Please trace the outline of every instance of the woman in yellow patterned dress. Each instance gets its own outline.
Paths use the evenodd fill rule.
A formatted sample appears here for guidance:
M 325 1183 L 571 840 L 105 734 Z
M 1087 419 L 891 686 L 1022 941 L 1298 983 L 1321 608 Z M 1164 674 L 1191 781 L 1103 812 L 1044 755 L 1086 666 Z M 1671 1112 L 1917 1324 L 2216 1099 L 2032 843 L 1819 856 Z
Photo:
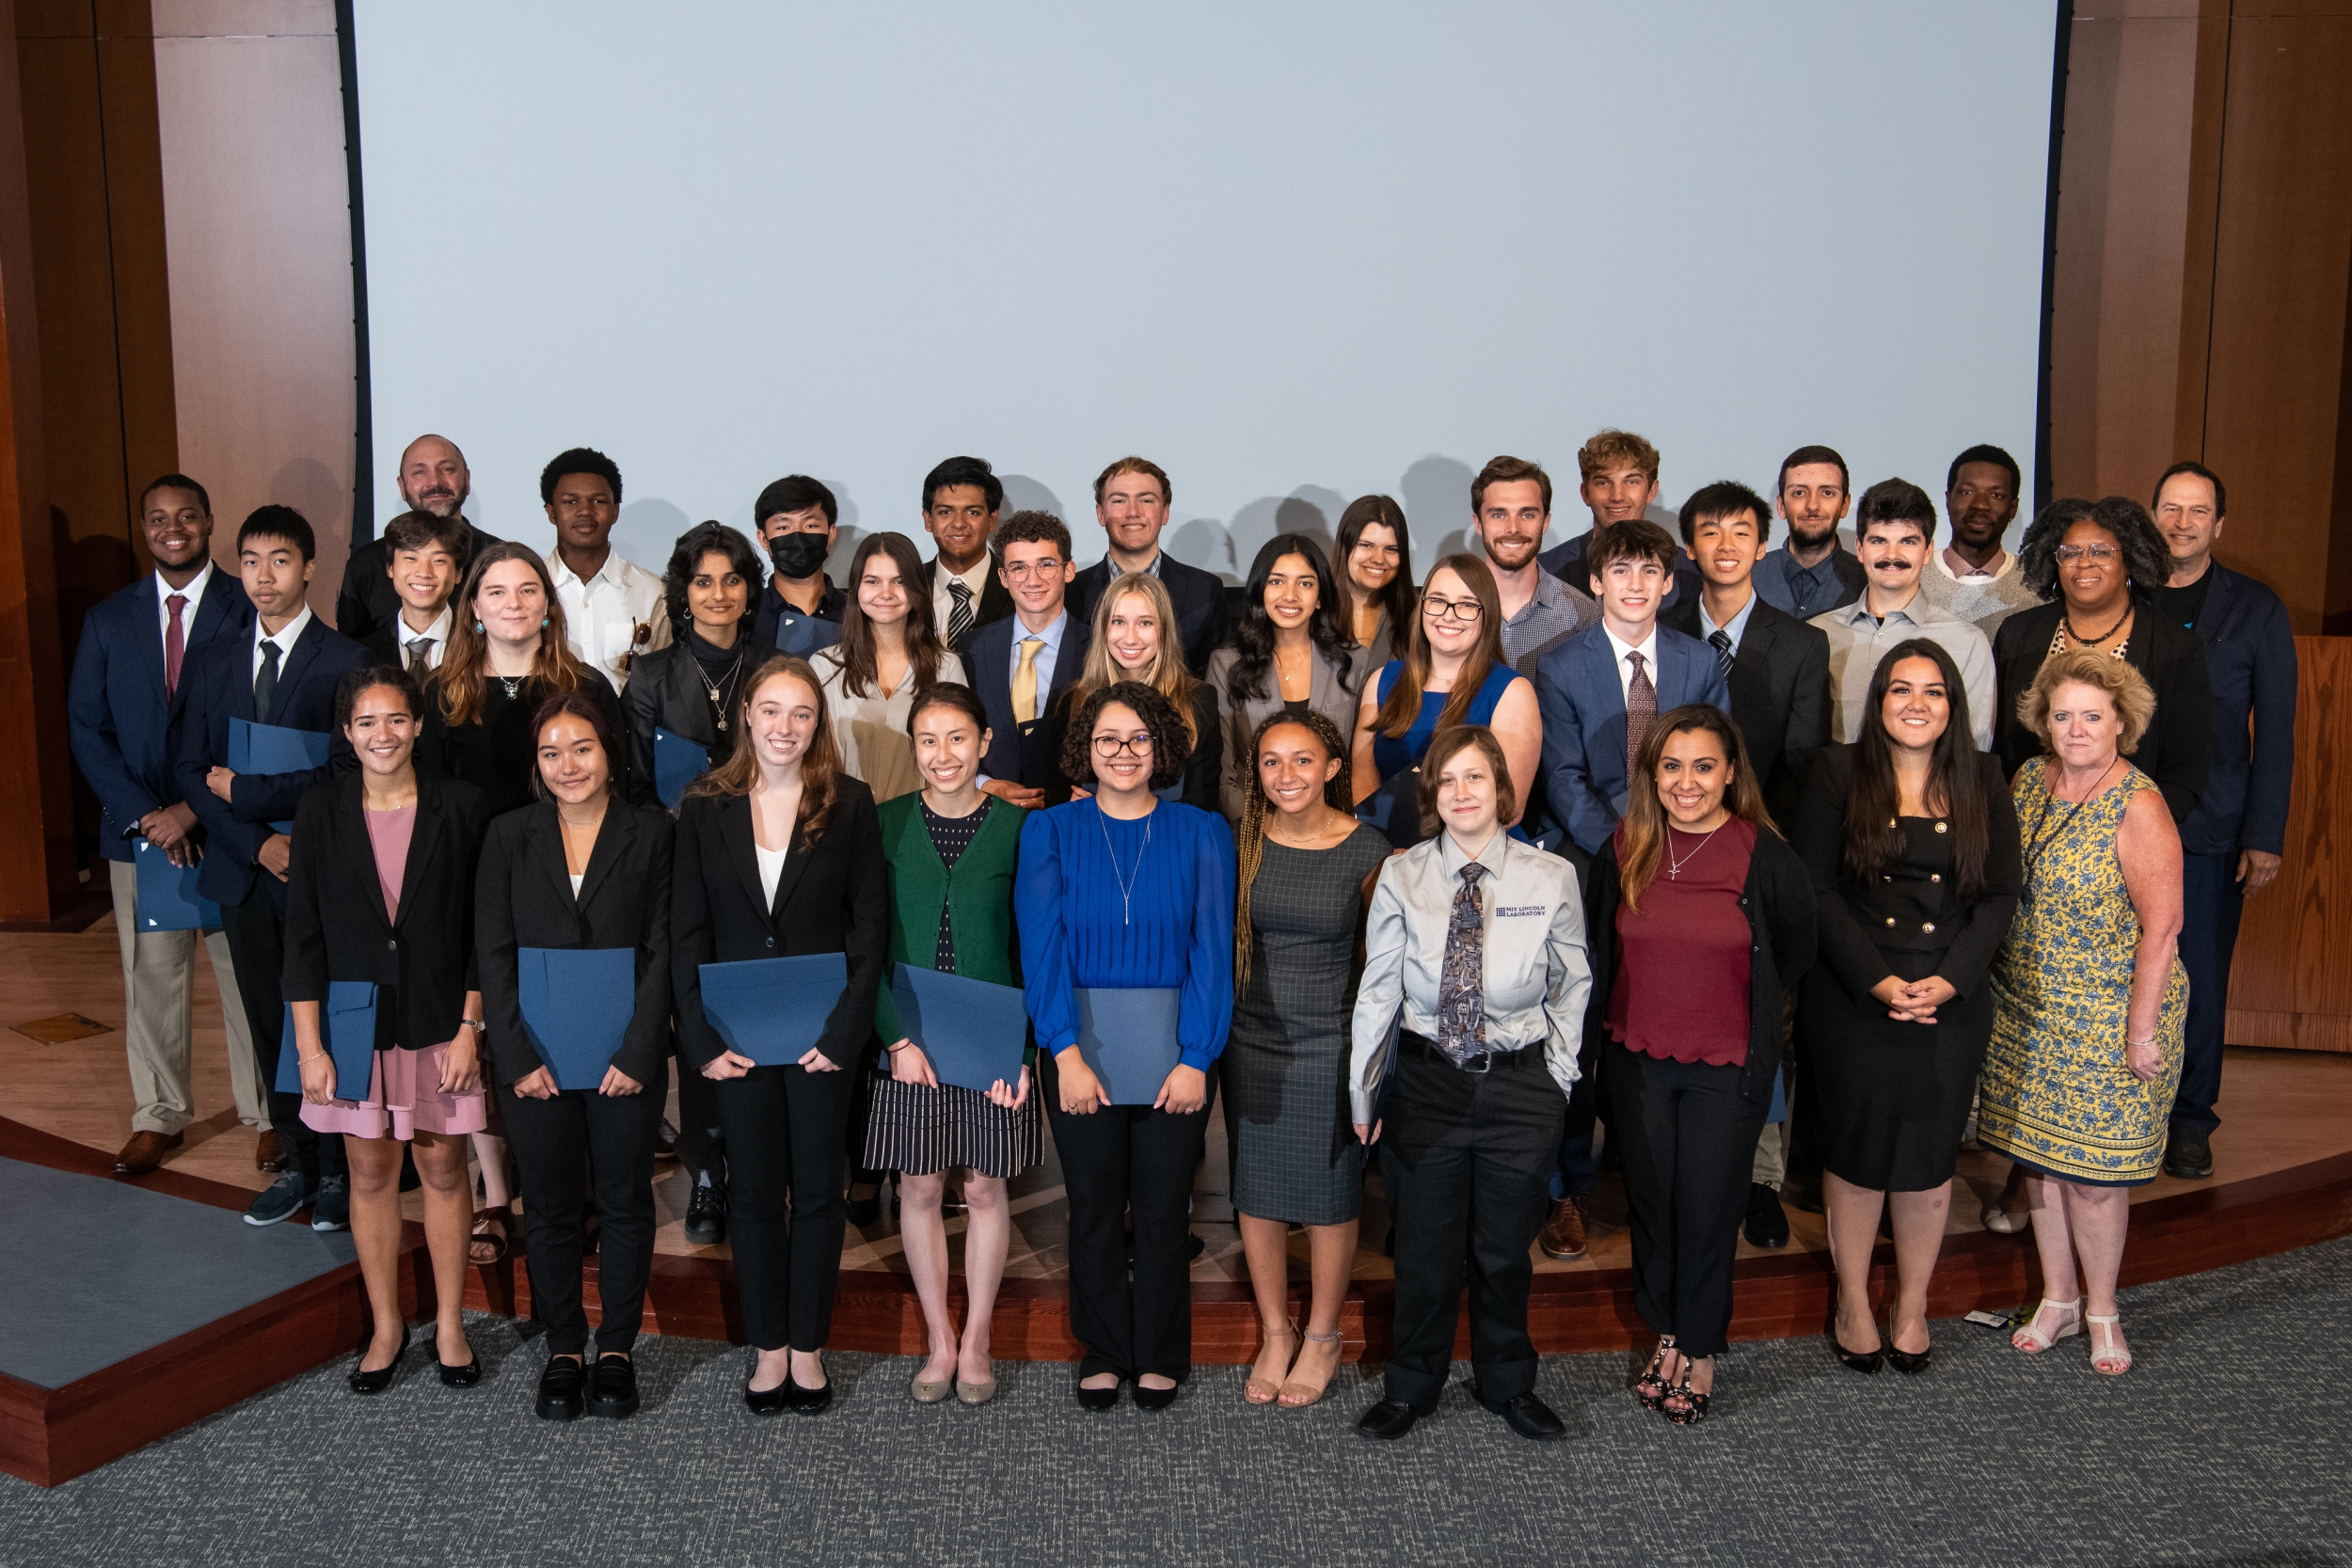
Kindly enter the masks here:
M 2153 1180 L 2161 1163 L 2168 1116 L 2181 1070 L 2187 979 L 2174 953 L 2183 911 L 2181 841 L 2155 783 L 2126 761 L 2155 706 L 2149 685 L 2128 663 L 2096 651 L 2072 650 L 2050 657 L 2019 704 L 2019 716 L 2042 739 L 2046 754 L 2023 764 L 2011 784 L 2026 859 L 2026 892 L 1992 974 L 1996 1023 L 1982 1072 L 1979 1139 L 2024 1167 L 2045 1292 L 2032 1319 L 2011 1337 L 2017 1349 L 2034 1354 L 2090 1325 L 2093 1368 L 2114 1376 L 2132 1365 L 2114 1301 L 2128 1221 L 2128 1189 Z

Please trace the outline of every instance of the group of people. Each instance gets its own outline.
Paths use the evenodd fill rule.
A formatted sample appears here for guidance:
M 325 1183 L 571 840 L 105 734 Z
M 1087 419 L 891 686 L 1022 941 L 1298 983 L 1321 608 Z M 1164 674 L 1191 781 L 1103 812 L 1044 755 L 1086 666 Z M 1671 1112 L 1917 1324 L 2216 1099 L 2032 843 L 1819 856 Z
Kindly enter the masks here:
M 826 1407 L 825 1348 L 845 1227 L 890 1176 L 929 1338 L 914 1401 L 992 1398 L 989 1325 L 1010 1240 L 1006 1181 L 1041 1160 L 1048 1123 L 1066 1180 L 1077 1402 L 1166 1407 L 1190 1370 L 1188 1204 L 1213 1104 L 1225 1116 L 1240 1233 L 1263 1330 L 1245 1400 L 1311 1405 L 1335 1373 L 1368 1163 L 1394 1224 L 1395 1347 L 1364 1434 L 1402 1436 L 1443 1388 L 1467 1267 L 1478 1398 L 1523 1436 L 1558 1437 L 1525 1323 L 1534 1252 L 1580 1257 L 1604 1146 L 1624 1170 L 1638 1309 L 1661 1337 L 1635 1393 L 1678 1425 L 1705 1418 L 1730 1322 L 1736 1239 L 1785 1245 L 1787 1182 L 1825 1209 L 1838 1291 L 1831 1350 L 1855 1370 L 1928 1366 L 1927 1292 L 1965 1140 L 2015 1163 L 1986 1222 L 2036 1233 L 2046 1298 L 2013 1340 L 2031 1353 L 2088 1329 L 2102 1371 L 2130 1365 L 2113 1302 L 2131 1185 L 2209 1174 L 2228 965 L 2240 903 L 2279 870 L 2292 760 L 2294 648 L 2276 595 L 2211 559 L 2227 516 L 2221 479 L 2194 462 L 2166 471 L 2152 499 L 2052 502 L 2007 552 L 2020 473 L 1997 447 L 1964 451 L 1947 475 L 1947 545 L 1924 490 L 1887 479 L 1855 498 L 1833 449 L 1792 451 L 1769 500 L 1736 482 L 1706 485 L 1659 527 L 1659 453 L 1638 436 L 1604 430 L 1577 454 L 1591 530 L 1549 552 L 1552 480 L 1534 462 L 1494 458 L 1469 495 L 1480 552 L 1446 555 L 1415 585 L 1406 516 L 1384 495 L 1347 507 L 1331 553 L 1302 532 L 1268 541 L 1238 593 L 1161 549 L 1173 487 L 1158 465 L 1122 457 L 1092 487 L 1107 556 L 1082 572 L 1061 518 L 1016 511 L 985 461 L 947 459 L 922 484 L 926 561 L 908 533 L 867 534 L 834 584 L 835 498 L 805 475 L 769 484 L 754 506 L 760 545 L 715 521 L 686 531 L 659 577 L 612 552 L 622 476 L 600 451 L 562 452 L 541 476 L 553 556 L 474 530 L 457 447 L 424 436 L 402 458 L 403 513 L 350 561 L 331 630 L 306 607 L 316 541 L 291 508 L 260 507 L 238 529 L 234 576 L 213 564 L 210 500 L 186 475 L 151 484 L 139 518 L 157 570 L 91 612 L 71 693 L 75 755 L 99 800 L 121 934 L 136 1116 L 118 1170 L 152 1170 L 190 1121 L 188 1017 L 194 941 L 209 942 L 257 1164 L 277 1176 L 246 1217 L 353 1230 L 375 1313 L 351 1387 L 379 1392 L 406 1345 L 395 1278 L 404 1170 L 422 1187 L 442 1381 L 479 1379 L 458 1310 L 464 1267 L 502 1255 L 517 1184 L 534 1309 L 549 1329 L 539 1414 L 627 1416 L 653 1240 L 655 1159 L 674 1152 L 691 1175 L 688 1237 L 733 1241 L 755 1413 Z M 985 1088 L 945 1082 L 896 980 L 927 969 L 1021 992 L 1022 1057 Z M 567 1074 L 528 1015 L 562 951 L 629 955 L 626 1022 L 600 1075 Z M 838 954 L 838 997 L 795 1022 L 797 1058 L 759 1061 L 707 990 L 728 965 Z M 138 856 L 198 870 L 218 933 L 144 927 Z M 1095 1032 L 1100 1011 L 1148 1018 L 1165 1052 L 1140 1086 Z M 347 1076 L 333 1050 L 352 985 L 373 988 L 373 1069 Z M 241 721 L 318 737 L 302 768 L 240 766 Z M 1898 1282 L 1882 1327 L 1867 1284 L 1882 1219 L 1894 1234 Z M 945 1217 L 956 1171 L 966 1225 L 960 1325 Z M 1286 1247 L 1307 1231 L 1308 1316 L 1292 1321 Z M 591 1352 L 580 1259 L 593 1246 L 602 1309 Z M 662 1121 L 673 1056 L 679 1125 Z

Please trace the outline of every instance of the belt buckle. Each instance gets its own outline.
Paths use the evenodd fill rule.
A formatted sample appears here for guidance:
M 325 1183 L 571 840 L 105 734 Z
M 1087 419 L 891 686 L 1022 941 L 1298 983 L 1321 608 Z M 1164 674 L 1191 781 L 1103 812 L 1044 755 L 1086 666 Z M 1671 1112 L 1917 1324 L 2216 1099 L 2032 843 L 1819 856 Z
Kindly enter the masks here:
M 1461 1065 L 1460 1070 L 1473 1074 L 1485 1074 L 1490 1072 L 1495 1053 L 1490 1050 L 1481 1053 Z

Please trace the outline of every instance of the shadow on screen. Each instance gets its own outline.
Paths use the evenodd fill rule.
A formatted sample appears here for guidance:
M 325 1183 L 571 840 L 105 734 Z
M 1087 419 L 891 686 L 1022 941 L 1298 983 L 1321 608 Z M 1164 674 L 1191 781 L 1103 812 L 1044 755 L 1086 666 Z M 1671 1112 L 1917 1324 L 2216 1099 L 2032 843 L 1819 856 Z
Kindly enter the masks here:
M 1060 499 L 1046 485 L 1027 475 L 1006 473 L 997 476 L 1004 487 L 1004 499 L 999 517 L 1010 516 L 1015 512 L 1025 510 L 1042 511 L 1060 518 L 1068 525 L 1072 520 Z

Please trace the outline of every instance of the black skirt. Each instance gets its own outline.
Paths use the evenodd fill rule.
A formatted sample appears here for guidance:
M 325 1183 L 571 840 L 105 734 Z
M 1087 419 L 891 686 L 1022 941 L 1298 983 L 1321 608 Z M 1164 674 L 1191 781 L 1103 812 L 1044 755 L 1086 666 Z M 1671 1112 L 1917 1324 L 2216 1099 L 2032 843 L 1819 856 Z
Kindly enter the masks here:
M 1867 993 L 1856 999 L 1826 965 L 1818 965 L 1804 981 L 1801 1007 L 1800 1112 L 1819 1132 L 1826 1169 L 1855 1186 L 1876 1191 L 1929 1191 L 1950 1180 L 1992 1030 L 1994 1008 L 1989 982 L 1980 982 L 1974 995 L 1943 1005 L 1932 1026 L 1894 1021 L 1883 1004 Z M 1935 974 L 1944 953 L 1882 949 L 1891 973 L 1909 982 Z

